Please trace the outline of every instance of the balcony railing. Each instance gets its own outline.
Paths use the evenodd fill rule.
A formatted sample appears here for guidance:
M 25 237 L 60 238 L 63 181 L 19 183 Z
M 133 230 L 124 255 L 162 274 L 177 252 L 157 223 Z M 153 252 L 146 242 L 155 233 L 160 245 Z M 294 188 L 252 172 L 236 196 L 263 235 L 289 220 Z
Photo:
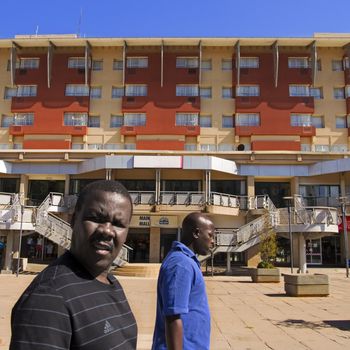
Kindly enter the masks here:
M 211 192 L 210 201 L 211 204 L 220 206 L 229 207 L 239 208 L 240 206 L 240 201 L 238 197 L 239 196 L 234 195 L 221 193 L 215 192 Z
M 161 191 L 160 193 L 160 197 L 159 204 L 166 205 L 186 205 L 184 206 L 192 205 L 196 205 L 200 206 L 204 204 L 205 202 L 205 196 L 204 192 L 193 192 L 175 191 L 177 192 L 171 191 Z
M 155 192 L 153 191 L 141 191 L 143 192 L 135 191 L 129 191 L 130 194 L 133 202 L 134 206 L 141 205 L 154 205 L 155 203 Z
M 338 197 L 313 197 L 309 196 L 311 197 L 303 197 L 305 206 L 310 207 L 310 206 L 314 206 L 319 207 L 317 206 L 334 207 L 339 207 L 339 201 Z

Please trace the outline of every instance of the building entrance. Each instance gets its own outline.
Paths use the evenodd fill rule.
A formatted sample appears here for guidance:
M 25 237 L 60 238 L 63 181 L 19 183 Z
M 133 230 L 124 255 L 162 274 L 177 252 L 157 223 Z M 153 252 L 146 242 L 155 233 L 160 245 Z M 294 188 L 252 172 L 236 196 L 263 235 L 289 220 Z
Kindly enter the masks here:
M 255 185 L 255 195 L 268 195 L 276 207 L 285 207 L 287 203 L 284 203 L 283 197 L 291 195 L 290 194 L 290 184 L 287 182 L 256 182 Z
M 160 237 L 160 261 L 163 261 L 166 256 L 170 250 L 171 248 L 172 242 L 176 240 L 177 238 L 177 229 L 163 229 L 162 227 Z
M 64 193 L 65 189 L 65 180 L 29 180 L 28 189 L 28 205 L 40 205 L 42 202 L 50 192 L 55 192 Z
M 129 255 L 129 262 L 134 263 L 149 263 L 150 234 L 148 229 L 130 229 L 125 244 L 133 249 Z
M 340 237 L 338 236 L 330 236 L 328 237 L 323 237 L 322 240 L 322 263 L 325 265 L 336 265 L 341 264 L 341 256 L 340 241 Z
M 320 238 L 318 239 L 310 239 L 306 240 L 306 262 L 309 264 L 318 265 L 322 264 L 322 247 L 321 240 Z

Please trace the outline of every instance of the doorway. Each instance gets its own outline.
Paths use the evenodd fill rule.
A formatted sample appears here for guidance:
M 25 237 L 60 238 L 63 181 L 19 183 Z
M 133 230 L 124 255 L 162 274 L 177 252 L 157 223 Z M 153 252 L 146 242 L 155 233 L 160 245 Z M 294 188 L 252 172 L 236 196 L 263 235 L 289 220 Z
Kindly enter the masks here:
M 322 263 L 322 245 L 321 238 L 317 239 L 307 239 L 306 242 L 306 260 L 307 264 L 316 265 L 321 265 Z
M 160 237 L 160 261 L 163 261 L 166 256 L 170 250 L 171 248 L 172 242 L 176 240 L 177 238 L 177 229 L 169 229 L 161 228 Z
M 36 205 L 34 206 L 40 205 L 49 193 L 52 192 L 64 193 L 65 187 L 65 180 L 29 180 L 28 189 L 28 205 Z

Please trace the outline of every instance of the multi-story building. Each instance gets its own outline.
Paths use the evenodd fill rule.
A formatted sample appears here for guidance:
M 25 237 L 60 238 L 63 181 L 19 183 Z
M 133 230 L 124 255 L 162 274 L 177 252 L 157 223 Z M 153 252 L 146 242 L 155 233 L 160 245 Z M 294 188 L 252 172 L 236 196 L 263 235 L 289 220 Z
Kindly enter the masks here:
M 50 192 L 60 192 L 67 196 L 76 194 L 87 183 L 96 179 L 117 179 L 124 183 L 136 201 L 127 244 L 134 248 L 130 261 L 160 262 L 179 233 L 182 218 L 191 211 L 204 211 L 211 215 L 219 231 L 234 230 L 247 224 L 254 218 L 248 204 L 259 196 L 268 196 L 277 208 L 287 206 L 282 197 L 298 195 L 310 207 L 338 207 L 340 196 L 346 196 L 350 191 L 349 130 L 350 124 L 350 35 L 318 34 L 310 38 L 84 38 L 73 36 L 22 36 L 0 40 L 0 192 L 21 193 L 22 205 L 38 206 Z M 333 232 L 314 239 L 305 234 L 308 263 L 339 264 L 343 262 L 345 248 L 340 234 Z M 5 266 L 18 245 L 19 227 L 6 224 L 3 217 L 0 234 L 7 245 Z M 234 261 L 248 264 L 255 259 L 255 246 L 233 254 Z M 288 240 L 280 236 L 279 261 L 289 262 Z M 22 229 L 25 235 L 35 230 L 35 225 L 26 227 L 22 220 Z M 67 214 L 56 214 L 68 220 Z

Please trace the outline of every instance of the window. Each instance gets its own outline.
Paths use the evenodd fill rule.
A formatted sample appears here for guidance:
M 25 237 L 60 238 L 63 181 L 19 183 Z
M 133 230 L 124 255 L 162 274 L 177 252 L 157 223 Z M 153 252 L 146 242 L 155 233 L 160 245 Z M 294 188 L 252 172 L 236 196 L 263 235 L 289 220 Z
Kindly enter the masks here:
M 100 126 L 100 116 L 93 116 L 89 115 L 88 120 L 88 127 L 95 128 L 99 128 Z
M 89 88 L 87 85 L 83 84 L 67 84 L 66 86 L 65 95 L 68 96 L 88 96 L 89 94 Z
M 123 60 L 114 59 L 113 62 L 113 70 L 123 70 L 124 64 L 123 65 Z
M 122 145 L 121 144 L 113 143 L 106 143 L 108 144 L 104 144 L 104 149 L 109 150 L 113 150 L 122 149 Z
M 259 68 L 259 58 L 257 57 L 241 57 L 240 62 L 240 68 Z
M 184 149 L 187 151 L 197 151 L 197 144 L 187 143 L 184 145 Z
M 318 152 L 329 152 L 329 145 L 315 145 L 315 151 Z
M 316 99 L 323 99 L 323 91 L 322 87 L 310 87 L 310 96 L 314 97 Z
M 176 126 L 197 126 L 198 124 L 198 113 L 176 113 Z
M 212 70 L 212 60 L 210 59 L 204 59 L 206 60 L 202 60 L 201 65 L 201 69 L 204 70 L 209 71 L 207 70 Z
M 311 114 L 302 114 L 292 113 L 291 116 L 291 126 L 302 127 L 308 127 L 312 125 L 311 118 Z
M 336 128 L 347 128 L 347 118 L 344 114 L 343 116 L 336 116 Z
M 350 97 L 350 85 L 347 85 L 345 88 L 345 96 L 346 98 Z
M 218 145 L 218 151 L 223 151 L 221 152 L 229 151 L 233 151 L 234 149 L 234 145 L 232 144 L 228 144 L 222 143 Z
M 177 57 L 176 60 L 176 68 L 198 68 L 198 58 L 196 57 Z
M 113 99 L 118 98 L 120 98 L 124 96 L 124 87 L 117 87 L 113 86 L 112 89 L 112 97 Z
M 88 149 L 93 150 L 102 150 L 103 148 L 103 144 L 98 143 L 94 143 L 92 144 L 88 144 Z
M 134 143 L 125 143 L 124 145 L 124 149 L 129 150 L 135 150 L 136 148 L 136 144 Z
M 200 90 L 200 94 L 201 98 L 211 98 L 212 96 L 212 88 L 210 87 L 201 87 Z
M 23 149 L 23 144 L 21 143 L 14 143 L 13 145 L 13 149 Z
M 325 126 L 324 121 L 324 117 L 322 116 L 312 116 L 311 120 L 312 124 L 315 128 L 324 128 Z
M 301 151 L 306 152 L 310 152 L 311 150 L 311 145 L 309 144 L 301 144 Z
M 19 126 L 33 125 L 34 121 L 34 113 L 18 113 L 14 115 L 14 125 Z
M 126 85 L 125 90 L 125 96 L 147 96 L 147 85 Z
M 350 65 L 349 67 L 349 58 L 347 57 L 346 56 L 343 60 L 343 66 L 344 70 L 347 69 L 349 69 Z
M 84 149 L 84 144 L 82 143 L 72 143 L 71 145 L 71 149 L 79 150 Z
M 331 150 L 332 152 L 336 152 L 340 153 L 347 152 L 348 150 L 348 148 L 346 144 L 336 144 L 331 146 Z
M 236 116 L 236 126 L 259 126 L 260 124 L 260 115 L 257 113 L 237 113 Z
M 64 115 L 64 125 L 67 126 L 86 126 L 87 124 L 88 117 L 87 113 L 77 113 L 65 112 Z
M 310 96 L 310 92 L 309 87 L 308 85 L 289 85 L 289 96 L 294 97 L 303 97 Z
M 222 128 L 233 128 L 234 126 L 234 119 L 232 115 L 227 116 L 223 115 L 225 116 L 222 116 Z
M 124 125 L 127 126 L 145 126 L 146 124 L 146 114 L 144 113 L 124 113 Z
M 200 150 L 205 152 L 207 151 L 212 152 L 216 151 L 216 145 L 214 144 L 201 144 L 200 146 Z
M 3 115 L 2 114 L 1 121 L 1 127 L 4 128 L 8 127 L 14 124 L 14 118 L 13 116 Z
M 9 149 L 9 144 L 4 143 L 0 143 L 0 149 Z
M 291 68 L 309 68 L 309 59 L 306 57 L 289 57 L 288 60 L 288 67 Z
M 11 99 L 13 97 L 17 96 L 17 88 L 9 87 L 5 87 L 4 98 L 5 99 Z
M 103 61 L 102 59 L 100 60 L 93 60 L 92 63 L 92 70 L 97 71 L 102 71 L 103 69 Z
M 233 97 L 232 94 L 232 88 L 230 87 L 222 87 L 222 98 L 225 99 L 231 99 Z
M 200 122 L 200 126 L 203 127 L 212 127 L 212 117 L 209 115 L 201 115 L 199 120 Z
M 222 70 L 232 70 L 232 59 L 222 59 L 221 66 L 222 66 Z
M 176 96 L 198 96 L 198 85 L 176 85 Z
M 91 87 L 90 90 L 90 98 L 93 99 L 100 99 L 102 95 L 102 87 Z
M 127 60 L 127 68 L 147 68 L 148 66 L 148 57 L 128 57 Z
M 124 119 L 122 115 L 111 115 L 110 122 L 110 127 L 113 128 L 118 128 L 124 125 Z
M 20 58 L 18 64 L 18 68 L 23 69 L 37 69 L 39 68 L 39 64 L 40 60 L 39 58 Z
M 258 85 L 245 85 L 241 86 L 237 86 L 237 96 L 242 96 L 240 97 L 249 96 L 259 96 L 260 94 L 260 89 Z
M 333 89 L 333 95 L 335 99 L 345 99 L 345 91 L 344 87 L 336 87 L 334 88 Z
M 27 97 L 36 96 L 37 94 L 37 86 L 35 85 L 19 85 L 17 88 L 17 96 L 20 97 Z
M 85 69 L 85 58 L 83 57 L 71 57 L 69 58 L 68 59 L 68 68 L 77 69 Z
M 341 60 L 332 60 L 332 71 L 343 71 L 343 61 Z

